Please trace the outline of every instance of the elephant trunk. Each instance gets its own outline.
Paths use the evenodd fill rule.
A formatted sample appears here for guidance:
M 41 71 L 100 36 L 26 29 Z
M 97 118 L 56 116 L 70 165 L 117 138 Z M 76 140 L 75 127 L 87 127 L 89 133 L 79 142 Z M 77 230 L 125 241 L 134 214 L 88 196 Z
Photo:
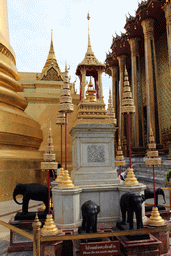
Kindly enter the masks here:
M 21 201 L 21 203 L 16 200 L 16 196 L 19 194 L 15 193 L 15 190 L 13 193 L 13 198 L 16 203 L 20 205 L 23 203 Z
M 162 195 L 163 196 L 164 204 L 166 203 L 164 190 L 160 188 L 159 187 L 156 191 L 156 207 L 158 204 L 158 195 Z

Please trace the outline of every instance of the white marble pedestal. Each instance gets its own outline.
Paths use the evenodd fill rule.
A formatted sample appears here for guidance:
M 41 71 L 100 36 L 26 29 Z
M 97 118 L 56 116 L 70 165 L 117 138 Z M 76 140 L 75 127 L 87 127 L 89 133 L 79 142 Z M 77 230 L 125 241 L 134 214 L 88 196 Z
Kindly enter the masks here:
M 71 173 L 71 177 L 74 185 L 82 187 L 95 185 L 95 186 L 119 184 L 119 180 L 117 176 L 117 173 L 114 162 L 114 133 L 116 130 L 112 124 L 76 124 L 76 126 L 71 129 L 70 133 L 73 139 L 72 151 L 72 155 L 73 169 Z
M 98 217 L 98 222 L 107 222 L 111 221 L 116 222 L 120 217 L 119 197 L 119 191 L 117 185 L 109 186 L 91 186 L 83 188 L 80 197 L 80 206 L 87 201 L 90 200 L 94 202 L 98 205 L 100 206 L 100 212 L 97 217 Z
M 82 190 L 81 188 L 76 187 L 69 189 L 61 189 L 57 187 L 53 187 L 52 192 L 53 199 L 54 215 L 54 221 L 58 228 L 72 228 L 77 227 L 81 224 L 80 215 L 80 194 Z

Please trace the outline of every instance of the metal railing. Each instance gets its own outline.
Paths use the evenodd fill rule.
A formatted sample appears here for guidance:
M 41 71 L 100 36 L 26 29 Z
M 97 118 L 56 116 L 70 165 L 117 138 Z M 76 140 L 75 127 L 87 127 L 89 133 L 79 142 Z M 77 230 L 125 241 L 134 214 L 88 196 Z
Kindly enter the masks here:
M 111 232 L 95 233 L 87 234 L 89 233 L 83 234 L 68 234 L 64 235 L 48 236 L 41 236 L 41 231 L 40 226 L 41 228 L 41 224 L 36 218 L 32 224 L 33 228 L 33 234 L 31 234 L 23 230 L 12 225 L 1 220 L 0 221 L 0 225 L 2 225 L 19 234 L 33 241 L 33 256 L 40 256 L 40 246 L 41 242 L 59 241 L 64 240 L 75 240 L 80 239 L 99 238 L 110 237 L 123 236 L 137 234 L 144 234 L 151 233 L 164 232 L 171 231 L 171 227 L 166 226 L 156 227 L 147 227 L 142 229 L 132 230 L 118 231 L 118 230 Z M 3 217 L 21 211 L 21 210 L 17 211 L 16 211 L 1 215 L 0 216 L 1 217 Z M 165 189 L 169 189 L 169 193 L 171 196 L 171 183 L 170 183 L 168 188 L 163 188 Z M 30 208 L 35 207 L 39 205 L 33 206 L 28 208 Z M 170 206 L 165 207 L 170 209 Z
M 48 236 L 41 236 L 40 228 L 41 224 L 40 222 L 38 223 L 35 219 L 32 225 L 33 227 L 33 235 L 25 231 L 5 222 L 1 220 L 0 221 L 0 225 L 2 225 L 19 234 L 33 241 L 33 256 L 40 256 L 40 246 L 41 242 L 52 241 L 71 240 L 84 239 L 95 238 L 114 237 L 119 236 L 123 236 L 137 234 L 144 234 L 149 233 L 164 232 L 171 231 L 171 227 L 166 226 L 150 228 L 144 228 L 140 230 L 131 230 L 121 231 L 105 232 L 101 233 L 83 234 L 64 235 Z

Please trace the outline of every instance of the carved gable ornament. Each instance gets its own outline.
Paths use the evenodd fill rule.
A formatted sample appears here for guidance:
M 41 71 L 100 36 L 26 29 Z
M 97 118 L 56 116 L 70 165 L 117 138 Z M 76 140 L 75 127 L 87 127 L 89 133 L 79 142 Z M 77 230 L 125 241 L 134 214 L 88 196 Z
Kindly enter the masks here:
M 56 81 L 63 81 L 63 78 L 59 71 L 55 68 L 56 67 L 51 66 L 42 73 L 42 77 L 40 78 L 41 80 Z

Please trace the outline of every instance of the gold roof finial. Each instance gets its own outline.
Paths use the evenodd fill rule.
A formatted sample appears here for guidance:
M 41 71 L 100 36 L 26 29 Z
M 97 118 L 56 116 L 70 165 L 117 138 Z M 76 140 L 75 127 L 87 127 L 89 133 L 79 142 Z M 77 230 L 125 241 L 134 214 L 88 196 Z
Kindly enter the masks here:
M 51 30 L 51 40 L 49 53 L 45 64 L 43 68 L 42 72 L 50 66 L 54 66 L 59 72 L 60 74 L 60 69 L 57 62 L 54 50 L 53 41 L 53 30 Z
M 105 65 L 98 61 L 95 56 L 91 46 L 90 36 L 89 25 L 90 16 L 89 11 L 87 15 L 88 25 L 88 46 L 87 51 L 85 55 L 85 57 L 81 63 L 79 64 L 77 68 L 80 66 L 85 65 L 93 65 L 98 66 L 105 67 Z M 76 72 L 77 74 L 77 71 Z

